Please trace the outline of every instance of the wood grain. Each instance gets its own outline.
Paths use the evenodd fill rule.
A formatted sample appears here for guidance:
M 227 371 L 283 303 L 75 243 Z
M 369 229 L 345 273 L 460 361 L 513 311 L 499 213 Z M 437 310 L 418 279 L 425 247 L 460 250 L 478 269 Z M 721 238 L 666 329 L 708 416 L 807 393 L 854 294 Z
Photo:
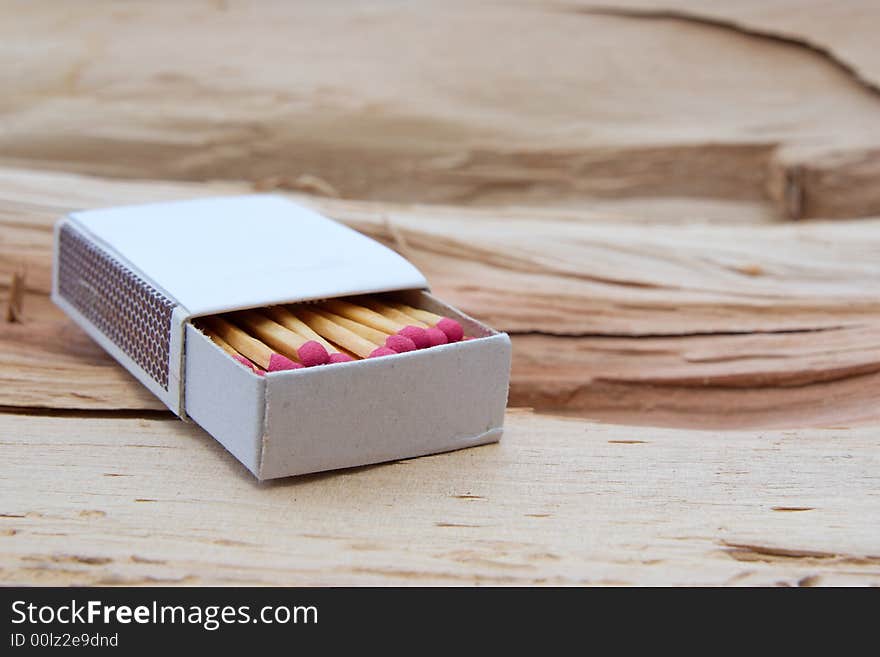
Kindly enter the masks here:
M 880 585 L 880 443 L 880 111 L 880 63 L 876 46 L 877 2 L 644 0 L 484 3 L 447 2 L 259 3 L 0 2 L 0 290 L 0 376 L 0 584 L 511 584 Z M 509 410 L 502 444 L 406 461 L 259 484 L 200 428 L 178 421 L 49 302 L 52 223 L 71 209 L 275 190 L 383 241 L 422 268 L 438 295 L 510 334 L 515 344 L 510 402 L 542 411 Z
M 874 391 L 880 370 L 880 302 L 873 291 L 880 279 L 880 220 L 769 226 L 651 225 L 610 222 L 600 213 L 507 208 L 491 210 L 294 197 L 397 248 L 423 270 L 439 295 L 512 335 L 515 343 L 511 403 L 639 424 L 715 427 L 786 427 L 880 419 Z M 4 344 L 0 405 L 82 409 L 157 409 L 160 405 L 48 303 L 52 222 L 63 213 L 78 207 L 248 191 L 247 186 L 127 182 L 72 175 L 0 171 L 0 199 L 10 210 L 1 218 L 0 275 L 26 267 L 28 289 L 22 322 L 0 326 L 0 343 Z
M 880 279 L 880 220 L 769 226 L 633 225 L 607 221 L 601 213 L 506 208 L 493 210 L 348 201 L 292 196 L 399 249 L 425 272 L 438 294 L 494 326 L 510 332 L 515 343 L 511 403 L 631 423 L 705 427 L 798 426 L 880 419 L 873 391 L 880 368 L 880 302 L 874 292 Z M 0 173 L 0 203 L 21 209 L 0 217 L 0 284 L 26 264 L 28 290 L 22 323 L 0 325 L 0 344 L 4 344 L 0 405 L 82 409 L 157 409 L 159 405 L 42 297 L 50 288 L 51 226 L 56 217 L 74 208 L 243 191 L 244 185 L 205 185 L 116 181 L 66 174 Z
M 175 420 L 79 420 L 74 433 L 67 418 L 0 415 L 0 458 L 5 465 L 0 476 L 0 543 L 3 583 L 74 584 L 261 584 L 284 585 L 399 584 L 635 584 L 751 585 L 880 584 L 880 539 L 876 519 L 880 445 L 876 431 L 844 428 L 729 434 L 602 425 L 511 411 L 501 445 L 260 485 L 202 430 Z
M 880 191 L 865 183 L 865 171 L 876 172 L 880 148 L 880 97 L 849 69 L 800 41 L 762 37 L 760 26 L 776 30 L 775 12 L 746 7 L 744 23 L 759 29 L 736 29 L 699 20 L 639 20 L 571 3 L 508 2 L 503 11 L 488 3 L 431 2 L 404 9 L 396 2 L 375 0 L 346 6 L 318 2 L 208 3 L 183 7 L 165 3 L 120 6 L 97 1 L 59 7 L 55 2 L 0 3 L 0 56 L 16 63 L 0 72 L 5 97 L 0 103 L 0 163 L 127 177 L 202 180 L 225 178 L 364 199 L 491 205 L 588 206 L 597 199 L 670 197 L 759 203 L 780 218 L 880 215 Z M 873 57 L 872 4 L 866 1 L 836 7 L 812 1 L 809 12 L 788 8 L 785 15 L 810 13 L 809 27 L 795 16 L 793 31 L 816 26 L 835 48 L 862 43 L 844 56 L 866 72 Z
M 880 90 L 880 62 L 876 55 L 874 26 L 880 18 L 880 8 L 876 3 L 858 0 L 841 3 L 829 3 L 822 0 L 741 0 L 735 3 L 721 3 L 703 0 L 614 0 L 613 3 L 577 3 L 584 10 L 609 15 L 630 16 L 635 19 L 656 20 L 673 19 L 709 23 L 759 36 L 787 41 L 793 45 L 813 50 L 846 68 L 867 86 Z

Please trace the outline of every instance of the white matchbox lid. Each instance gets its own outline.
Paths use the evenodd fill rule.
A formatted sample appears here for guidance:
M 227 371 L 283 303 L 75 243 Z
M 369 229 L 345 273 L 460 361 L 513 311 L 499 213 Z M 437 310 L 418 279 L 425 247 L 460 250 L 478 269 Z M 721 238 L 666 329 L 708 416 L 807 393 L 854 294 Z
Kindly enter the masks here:
M 166 291 L 193 317 L 288 301 L 299 301 L 388 290 L 428 288 L 426 279 L 413 265 L 391 249 L 351 229 L 279 196 L 254 195 L 152 204 L 71 213 L 70 220 L 100 244 L 123 256 L 134 270 L 146 276 L 158 288 Z
M 52 299 L 100 344 L 177 414 L 200 424 L 261 479 L 418 456 L 499 440 L 506 402 L 510 362 L 510 340 L 428 294 L 425 277 L 403 257 L 374 240 L 279 196 L 256 195 L 183 201 L 74 212 L 57 222 Z M 402 300 L 457 319 L 477 339 L 394 356 L 257 376 L 236 363 L 189 322 L 193 318 L 241 309 L 378 292 L 397 292 Z

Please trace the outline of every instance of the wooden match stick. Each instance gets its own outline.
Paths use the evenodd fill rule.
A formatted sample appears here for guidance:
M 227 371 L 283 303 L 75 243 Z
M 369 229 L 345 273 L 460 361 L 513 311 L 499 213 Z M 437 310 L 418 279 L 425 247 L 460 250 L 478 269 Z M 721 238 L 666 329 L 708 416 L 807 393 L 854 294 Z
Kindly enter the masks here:
M 428 328 L 430 324 L 423 322 L 400 311 L 390 306 L 370 297 L 362 297 L 357 300 L 368 308 L 400 324 L 406 325 L 411 324 L 423 328 Z
M 273 306 L 262 310 L 262 312 L 278 323 L 287 328 L 310 340 L 313 340 L 324 346 L 329 355 L 328 363 L 334 363 L 349 362 L 355 360 L 352 356 L 340 350 L 337 346 L 325 339 L 297 317 L 289 310 L 280 306 Z
M 275 351 L 243 330 L 222 318 L 216 317 L 209 317 L 201 320 L 208 328 L 236 351 L 265 370 L 272 372 L 281 370 L 301 368 L 302 365 Z
M 316 311 L 305 308 L 298 308 L 295 312 L 296 316 L 304 322 L 313 330 L 329 340 L 339 345 L 349 351 L 363 358 L 391 355 L 396 353 L 385 347 L 380 347 L 347 328 L 335 322 Z
M 349 311 L 349 315 L 360 314 L 356 311 L 372 312 L 364 308 L 348 304 L 333 302 L 328 302 L 318 307 L 316 311 L 331 320 L 379 346 L 384 346 L 398 353 L 414 351 L 417 347 L 413 340 L 393 330 L 393 324 L 389 321 L 388 326 L 392 327 L 392 331 L 381 330 L 352 319 L 348 316 L 344 316 L 326 309 L 328 305 Z
M 315 311 L 329 319 L 366 339 L 380 347 L 384 347 L 390 349 L 396 353 L 403 353 L 416 350 L 416 345 L 412 340 L 402 335 L 396 334 L 389 335 L 385 333 L 359 323 L 342 316 L 329 312 L 323 309 L 318 309 Z
M 443 345 L 449 342 L 448 336 L 439 328 L 435 326 L 431 326 L 424 328 L 410 324 L 407 328 L 407 332 L 401 331 L 401 334 L 412 335 L 415 341 L 415 333 L 420 333 L 420 339 L 423 343 L 418 346 L 421 348 Z M 411 322 L 416 322 L 423 323 L 413 316 L 408 316 Z M 392 309 L 399 313 L 403 314 L 403 312 L 396 304 Z
M 206 327 L 200 327 L 200 330 L 211 339 L 214 343 L 235 360 L 255 373 L 259 375 L 264 375 L 265 371 L 243 356 L 217 334 Z
M 391 307 L 409 316 L 431 325 L 443 332 L 446 336 L 448 341 L 455 342 L 462 340 L 464 336 L 464 332 L 460 323 L 455 320 L 421 309 L 415 308 L 406 304 L 398 303 L 389 303 Z
M 333 352 L 337 351 L 336 347 L 326 340 L 291 312 L 285 308 L 280 306 L 272 306 L 261 310 L 262 312 L 276 322 L 308 339 L 314 340 L 322 344 L 328 352 Z
M 377 311 L 373 309 L 342 300 L 332 300 L 325 303 L 324 307 L 336 314 L 389 334 L 401 336 L 411 341 L 415 347 L 420 349 L 432 346 L 432 341 L 420 322 L 414 321 L 402 313 L 397 314 L 402 317 L 403 321 Z M 391 344 L 387 344 L 390 348 L 400 351 L 400 349 Z
M 254 311 L 243 311 L 233 314 L 233 320 L 249 331 L 257 338 L 279 352 L 298 361 L 307 367 L 325 364 L 329 361 L 329 355 L 323 345 L 313 340 L 309 340 L 297 333 L 288 329 L 262 314 Z
M 339 325 L 344 327 L 374 344 L 376 347 L 383 346 L 387 334 L 375 329 L 326 310 L 317 306 L 314 311 Z
M 368 308 L 356 305 L 347 301 L 336 299 L 332 299 L 321 304 L 327 311 L 354 321 L 366 326 L 390 335 L 396 333 L 407 325 L 395 321 L 376 312 Z

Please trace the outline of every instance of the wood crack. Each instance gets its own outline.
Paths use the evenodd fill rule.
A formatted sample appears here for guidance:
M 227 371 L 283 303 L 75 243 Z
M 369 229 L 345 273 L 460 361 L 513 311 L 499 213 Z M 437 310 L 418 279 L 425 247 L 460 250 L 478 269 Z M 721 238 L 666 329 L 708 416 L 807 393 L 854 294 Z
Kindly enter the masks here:
M 755 28 L 736 21 L 711 17 L 692 12 L 672 9 L 648 9 L 628 8 L 600 5 L 568 7 L 569 11 L 582 14 L 646 20 L 674 20 L 705 27 L 735 32 L 747 36 L 766 40 L 804 50 L 821 58 L 846 76 L 863 89 L 876 97 L 880 97 L 880 88 L 870 80 L 861 75 L 855 67 L 837 56 L 832 49 L 816 44 L 802 37 L 791 36 L 772 31 Z
M 839 564 L 864 565 L 880 565 L 880 556 L 870 555 L 857 555 L 815 550 L 792 548 L 786 548 L 757 544 L 722 541 L 725 553 L 738 561 L 759 561 L 772 562 L 788 560 L 806 562 L 833 562 Z
M 580 338 L 601 339 L 606 338 L 610 340 L 624 338 L 662 340 L 667 339 L 672 340 L 691 337 L 721 337 L 759 335 L 793 335 L 813 333 L 823 333 L 837 331 L 850 327 L 845 325 L 835 326 L 756 330 L 749 329 L 726 331 L 704 331 L 661 333 L 640 332 L 636 333 L 619 333 L 571 332 L 556 332 L 544 330 L 520 330 L 514 329 L 505 331 L 510 336 L 537 336 L 567 338 Z
M 107 419 L 134 419 L 157 420 L 178 420 L 176 416 L 169 411 L 145 409 L 79 409 L 24 406 L 0 405 L 0 413 L 12 415 L 23 415 L 41 417 L 80 418 Z

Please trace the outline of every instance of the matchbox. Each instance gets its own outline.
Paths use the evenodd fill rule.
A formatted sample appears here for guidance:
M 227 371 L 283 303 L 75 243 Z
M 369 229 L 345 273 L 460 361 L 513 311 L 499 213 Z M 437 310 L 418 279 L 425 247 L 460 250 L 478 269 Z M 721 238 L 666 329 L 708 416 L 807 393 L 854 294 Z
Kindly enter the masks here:
M 509 339 L 429 294 L 426 278 L 408 261 L 378 242 L 279 196 L 258 195 L 162 203 L 70 213 L 56 224 L 52 299 L 179 417 L 198 423 L 261 480 L 413 457 L 497 441 L 501 435 L 508 388 L 511 349 Z

